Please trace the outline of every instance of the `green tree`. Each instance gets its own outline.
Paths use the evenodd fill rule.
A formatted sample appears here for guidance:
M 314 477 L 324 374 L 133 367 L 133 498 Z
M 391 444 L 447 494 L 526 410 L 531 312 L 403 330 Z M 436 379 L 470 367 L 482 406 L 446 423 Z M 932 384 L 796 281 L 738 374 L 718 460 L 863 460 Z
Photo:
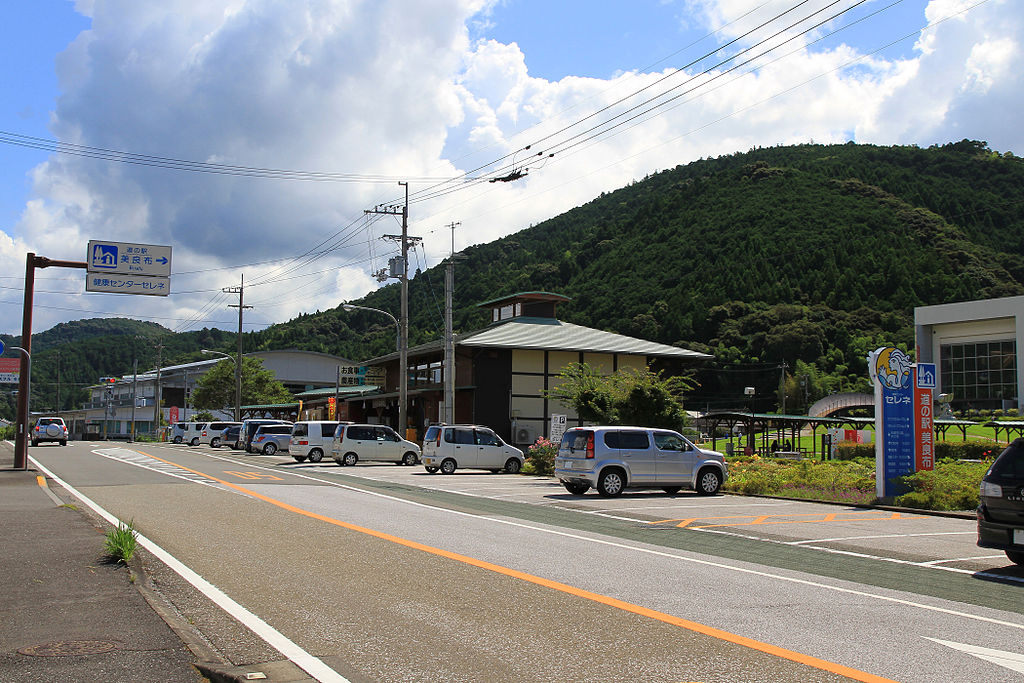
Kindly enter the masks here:
M 647 368 L 640 370 L 631 369 L 621 370 L 608 376 L 601 376 L 587 363 L 575 363 L 567 366 L 560 374 L 561 380 L 557 388 L 547 392 L 548 396 L 573 407 L 583 420 L 603 424 L 619 424 L 678 429 L 684 426 L 685 414 L 680 395 L 692 386 L 684 377 L 665 378 Z
M 242 369 L 242 405 L 258 405 L 288 403 L 294 400 L 291 394 L 275 377 L 273 372 L 264 368 L 262 359 L 243 358 Z M 199 409 L 221 409 L 227 406 L 233 406 L 235 399 L 235 368 L 233 362 L 225 359 L 217 364 L 197 381 L 192 397 L 193 405 Z

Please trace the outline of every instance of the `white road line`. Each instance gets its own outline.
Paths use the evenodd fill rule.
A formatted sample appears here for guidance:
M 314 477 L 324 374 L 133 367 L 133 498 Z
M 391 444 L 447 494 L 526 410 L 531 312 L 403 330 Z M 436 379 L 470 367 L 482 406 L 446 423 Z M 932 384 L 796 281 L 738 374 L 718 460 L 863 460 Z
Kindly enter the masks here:
M 358 493 L 452 515 L 471 518 L 607 546 L 741 573 L 863 597 L 992 624 L 1024 631 L 1024 623 L 1015 623 L 884 595 L 736 566 L 628 544 L 517 522 L 511 520 L 449 509 L 396 497 L 389 494 L 361 489 L 350 485 L 333 482 L 294 472 L 288 471 L 292 476 Z M 959 572 L 980 576 L 996 576 L 983 572 L 971 572 L 959 569 Z M 281 469 L 252 465 L 258 469 L 279 473 Z M 234 460 L 210 454 L 202 454 L 207 457 L 233 462 Z M 864 558 L 884 560 L 893 559 L 859 554 Z M 999 575 L 999 580 L 1016 580 L 1015 578 Z M 892 560 L 902 564 L 923 565 L 906 561 Z M 934 569 L 953 570 L 945 567 L 929 567 Z M 750 537 L 756 540 L 767 540 L 757 537 Z M 715 530 L 700 530 L 711 532 Z
M 116 448 L 114 449 L 95 449 L 90 452 L 102 457 L 134 466 L 151 471 L 226 491 L 230 490 L 213 480 L 151 458 L 127 449 Z M 111 451 L 119 451 L 127 455 L 118 454 Z
M 1024 655 L 1012 652 L 948 641 L 924 636 L 928 640 L 971 655 L 983 660 L 1016 672 L 1024 673 Z
M 958 558 L 933 560 L 931 561 L 920 563 L 924 566 L 932 566 L 947 563 L 987 559 L 992 559 L 1004 557 L 1004 555 L 987 555 L 985 556 L 978 556 Z
M 933 536 L 956 535 L 974 535 L 976 531 L 966 531 L 964 532 L 934 532 L 920 533 L 898 534 L 872 535 L 845 537 L 839 537 L 819 539 L 812 539 L 797 541 L 786 541 L 785 544 L 790 545 L 797 545 L 854 540 L 865 540 L 870 539 L 893 538 L 920 537 Z
M 157 557 L 221 608 L 318 681 L 322 683 L 350 683 L 346 679 L 238 603 L 155 543 L 141 534 L 136 534 L 139 544 Z M 81 501 L 113 526 L 117 526 L 122 522 L 96 503 L 51 472 L 35 459 L 29 457 L 35 466 Z

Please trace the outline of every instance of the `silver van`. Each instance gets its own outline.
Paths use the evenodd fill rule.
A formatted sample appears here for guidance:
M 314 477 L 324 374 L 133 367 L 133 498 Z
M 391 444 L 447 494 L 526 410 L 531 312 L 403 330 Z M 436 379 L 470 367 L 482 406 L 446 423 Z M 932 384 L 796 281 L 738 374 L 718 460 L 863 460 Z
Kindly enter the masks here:
M 495 432 L 486 426 L 474 425 L 431 425 L 426 432 L 423 447 L 423 464 L 428 473 L 452 474 L 458 469 L 484 469 L 495 473 L 502 472 L 514 474 L 519 472 L 524 462 L 524 456 L 521 450 L 505 443 Z
M 252 450 L 252 440 L 258 428 L 264 425 L 286 425 L 291 426 L 291 422 L 277 419 L 261 418 L 256 419 L 249 419 L 243 420 L 240 430 L 237 445 L 237 450 L 243 450 L 249 453 L 256 452 L 260 452 Z
M 555 460 L 555 476 L 571 494 L 581 495 L 593 487 L 604 497 L 618 496 L 626 488 L 660 488 L 672 496 L 684 487 L 703 495 L 715 495 L 729 476 L 723 453 L 698 448 L 679 433 L 665 429 L 619 426 L 595 426 L 568 429 L 563 435 Z
M 321 461 L 326 453 L 330 452 L 333 436 L 340 423 L 339 421 L 299 421 L 293 425 L 288 450 L 295 460 L 301 463 L 308 459 L 311 463 L 317 463 Z
M 337 428 L 332 441 L 331 456 L 340 465 L 354 465 L 360 461 L 385 461 L 403 465 L 416 465 L 419 461 L 421 448 L 415 443 L 402 439 L 391 427 L 382 425 L 341 423 Z

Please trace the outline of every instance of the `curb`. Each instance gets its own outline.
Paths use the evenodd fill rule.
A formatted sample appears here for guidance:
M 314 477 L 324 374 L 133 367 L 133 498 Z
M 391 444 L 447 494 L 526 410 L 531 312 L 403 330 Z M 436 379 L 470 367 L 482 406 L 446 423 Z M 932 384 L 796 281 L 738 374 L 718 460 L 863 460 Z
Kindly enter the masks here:
M 857 503 L 844 503 L 826 500 L 767 495 L 768 494 L 747 494 L 739 492 L 723 491 L 723 495 L 731 495 L 739 497 L 746 497 L 803 502 L 844 507 L 851 507 L 863 509 L 873 509 L 931 516 L 973 520 L 977 518 L 975 511 L 951 511 L 929 510 L 886 505 Z

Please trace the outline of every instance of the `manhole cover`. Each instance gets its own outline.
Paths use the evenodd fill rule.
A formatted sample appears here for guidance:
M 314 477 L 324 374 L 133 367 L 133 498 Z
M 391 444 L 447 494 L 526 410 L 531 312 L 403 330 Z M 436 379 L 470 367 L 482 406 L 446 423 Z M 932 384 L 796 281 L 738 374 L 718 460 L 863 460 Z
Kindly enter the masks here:
M 119 648 L 123 645 L 114 641 L 102 640 L 71 640 L 67 641 L 56 641 L 22 648 L 17 651 L 23 655 L 43 657 L 52 657 L 102 654 Z

